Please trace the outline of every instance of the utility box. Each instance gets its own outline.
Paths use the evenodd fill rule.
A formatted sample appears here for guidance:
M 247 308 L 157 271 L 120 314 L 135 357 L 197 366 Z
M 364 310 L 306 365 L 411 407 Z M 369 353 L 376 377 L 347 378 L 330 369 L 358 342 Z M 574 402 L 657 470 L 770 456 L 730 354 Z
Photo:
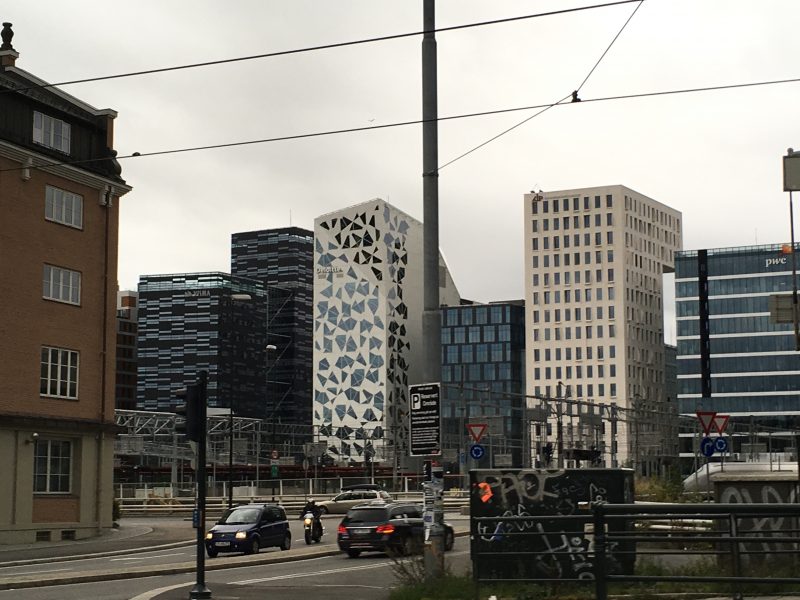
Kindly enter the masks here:
M 632 504 L 634 500 L 634 472 L 630 469 L 610 469 L 591 468 L 556 470 L 522 469 L 470 470 L 471 550 L 474 576 L 479 581 L 549 579 L 573 580 L 594 578 L 593 525 L 591 503 L 599 501 L 616 504 Z M 607 562 L 612 572 L 632 574 L 635 562 L 635 542 L 618 543 L 608 549 Z M 609 525 L 609 532 L 633 531 L 633 522 L 619 521 Z

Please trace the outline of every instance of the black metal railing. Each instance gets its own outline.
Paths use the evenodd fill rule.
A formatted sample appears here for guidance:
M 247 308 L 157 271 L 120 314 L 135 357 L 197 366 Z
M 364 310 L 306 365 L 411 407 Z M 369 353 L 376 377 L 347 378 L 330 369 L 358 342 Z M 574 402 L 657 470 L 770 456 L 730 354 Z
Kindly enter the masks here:
M 714 586 L 713 593 L 730 592 L 732 597 L 739 600 L 752 589 L 788 591 L 786 585 L 800 591 L 800 504 L 617 504 L 595 503 L 581 506 L 570 514 L 512 514 L 496 517 L 475 517 L 471 519 L 471 550 L 476 587 L 512 582 L 549 583 L 561 582 L 595 587 L 596 600 L 607 600 L 609 585 L 620 587 L 662 583 L 675 585 L 706 583 Z

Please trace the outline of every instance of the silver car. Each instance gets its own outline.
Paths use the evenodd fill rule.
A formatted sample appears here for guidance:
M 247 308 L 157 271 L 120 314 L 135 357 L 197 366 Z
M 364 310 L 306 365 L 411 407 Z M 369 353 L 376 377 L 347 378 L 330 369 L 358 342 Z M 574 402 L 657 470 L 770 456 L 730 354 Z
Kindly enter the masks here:
M 336 496 L 332 500 L 317 502 L 322 514 L 346 514 L 350 508 L 359 504 L 368 503 L 375 500 L 391 501 L 391 497 L 386 491 L 380 490 L 365 490 L 358 489 L 344 491 Z

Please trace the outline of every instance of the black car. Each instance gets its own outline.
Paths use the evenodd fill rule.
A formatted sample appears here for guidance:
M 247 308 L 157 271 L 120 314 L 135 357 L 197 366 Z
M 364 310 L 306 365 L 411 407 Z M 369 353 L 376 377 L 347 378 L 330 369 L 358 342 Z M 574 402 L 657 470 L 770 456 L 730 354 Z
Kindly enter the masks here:
M 263 547 L 277 546 L 282 550 L 289 550 L 291 546 L 291 533 L 284 508 L 276 504 L 245 504 L 228 509 L 206 535 L 205 540 L 206 550 L 209 557 L 214 558 L 221 552 L 242 552 L 248 554 L 257 553 Z
M 421 505 L 410 503 L 394 502 L 386 503 L 363 504 L 350 509 L 338 528 L 337 541 L 340 549 L 345 552 L 352 558 L 358 557 L 362 552 L 369 551 L 385 552 L 390 554 L 407 555 L 422 548 L 424 541 L 424 525 Z M 445 550 L 451 550 L 454 542 L 454 529 L 445 522 L 445 535 L 444 540 Z

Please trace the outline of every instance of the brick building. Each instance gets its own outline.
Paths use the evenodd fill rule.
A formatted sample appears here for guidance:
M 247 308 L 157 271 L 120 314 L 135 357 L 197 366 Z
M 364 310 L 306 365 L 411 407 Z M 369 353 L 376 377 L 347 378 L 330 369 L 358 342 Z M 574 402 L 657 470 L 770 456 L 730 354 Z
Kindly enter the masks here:
M 119 197 L 128 192 L 113 150 L 113 109 L 96 109 L 17 67 L 11 24 L 4 22 L 0 50 L 0 215 L 0 400 L 0 453 L 4 458 L 5 483 L 0 491 L 0 543 L 14 543 L 87 537 L 112 526 L 117 254 Z

